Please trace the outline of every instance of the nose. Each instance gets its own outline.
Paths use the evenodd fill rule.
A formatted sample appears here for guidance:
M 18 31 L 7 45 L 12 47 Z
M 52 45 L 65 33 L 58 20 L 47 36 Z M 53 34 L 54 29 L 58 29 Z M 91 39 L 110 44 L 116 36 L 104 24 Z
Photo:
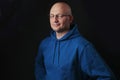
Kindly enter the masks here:
M 58 21 L 57 17 L 55 15 L 53 19 L 56 24 Z

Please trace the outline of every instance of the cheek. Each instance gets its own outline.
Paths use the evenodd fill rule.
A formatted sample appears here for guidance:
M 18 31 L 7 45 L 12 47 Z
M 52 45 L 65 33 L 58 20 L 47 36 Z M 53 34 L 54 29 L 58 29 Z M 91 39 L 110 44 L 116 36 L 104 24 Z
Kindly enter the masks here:
M 49 23 L 50 21 L 50 24 L 51 26 L 53 22 L 50 18 Z
M 52 22 L 52 19 L 49 19 L 50 23 Z
M 67 19 L 62 19 L 64 20 L 60 20 L 61 25 L 62 24 L 64 24 L 68 23 L 68 20 Z
M 62 25 L 66 25 L 70 24 L 70 21 L 69 20 L 65 20 L 61 22 L 64 24 Z

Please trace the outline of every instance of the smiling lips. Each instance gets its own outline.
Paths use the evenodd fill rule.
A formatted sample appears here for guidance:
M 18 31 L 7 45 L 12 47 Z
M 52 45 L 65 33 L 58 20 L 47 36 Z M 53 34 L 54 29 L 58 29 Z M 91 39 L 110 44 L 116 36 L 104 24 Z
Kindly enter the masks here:
M 60 25 L 60 23 L 53 23 L 53 26 L 57 26 L 56 27 Z

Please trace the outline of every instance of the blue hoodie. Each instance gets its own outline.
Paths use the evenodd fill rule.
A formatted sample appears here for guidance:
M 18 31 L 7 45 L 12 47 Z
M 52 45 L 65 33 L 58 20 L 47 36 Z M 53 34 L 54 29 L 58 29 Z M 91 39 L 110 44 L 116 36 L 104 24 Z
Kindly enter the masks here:
M 36 80 L 115 80 L 113 74 L 110 69 L 105 63 L 93 46 L 91 43 L 81 36 L 78 30 L 77 25 L 74 25 L 68 33 L 64 35 L 61 39 L 58 40 L 54 31 L 52 31 L 50 36 L 46 38 L 41 42 L 39 47 L 37 57 L 36 55 L 35 68 L 35 72 Z

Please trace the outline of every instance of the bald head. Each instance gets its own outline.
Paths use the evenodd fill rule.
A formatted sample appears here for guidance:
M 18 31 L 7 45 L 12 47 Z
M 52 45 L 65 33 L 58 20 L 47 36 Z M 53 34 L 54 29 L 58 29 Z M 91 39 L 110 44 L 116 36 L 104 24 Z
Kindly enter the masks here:
M 62 36 L 67 33 L 70 29 L 70 24 L 72 23 L 73 19 L 73 18 L 70 6 L 66 3 L 64 2 L 58 2 L 56 3 L 51 7 L 50 12 L 50 24 L 52 29 L 56 32 L 57 38 L 61 38 L 59 37 Z
M 50 13 L 59 12 L 63 13 L 64 14 L 72 15 L 71 7 L 66 3 L 64 2 L 59 2 L 55 3 L 52 7 L 51 6 Z

